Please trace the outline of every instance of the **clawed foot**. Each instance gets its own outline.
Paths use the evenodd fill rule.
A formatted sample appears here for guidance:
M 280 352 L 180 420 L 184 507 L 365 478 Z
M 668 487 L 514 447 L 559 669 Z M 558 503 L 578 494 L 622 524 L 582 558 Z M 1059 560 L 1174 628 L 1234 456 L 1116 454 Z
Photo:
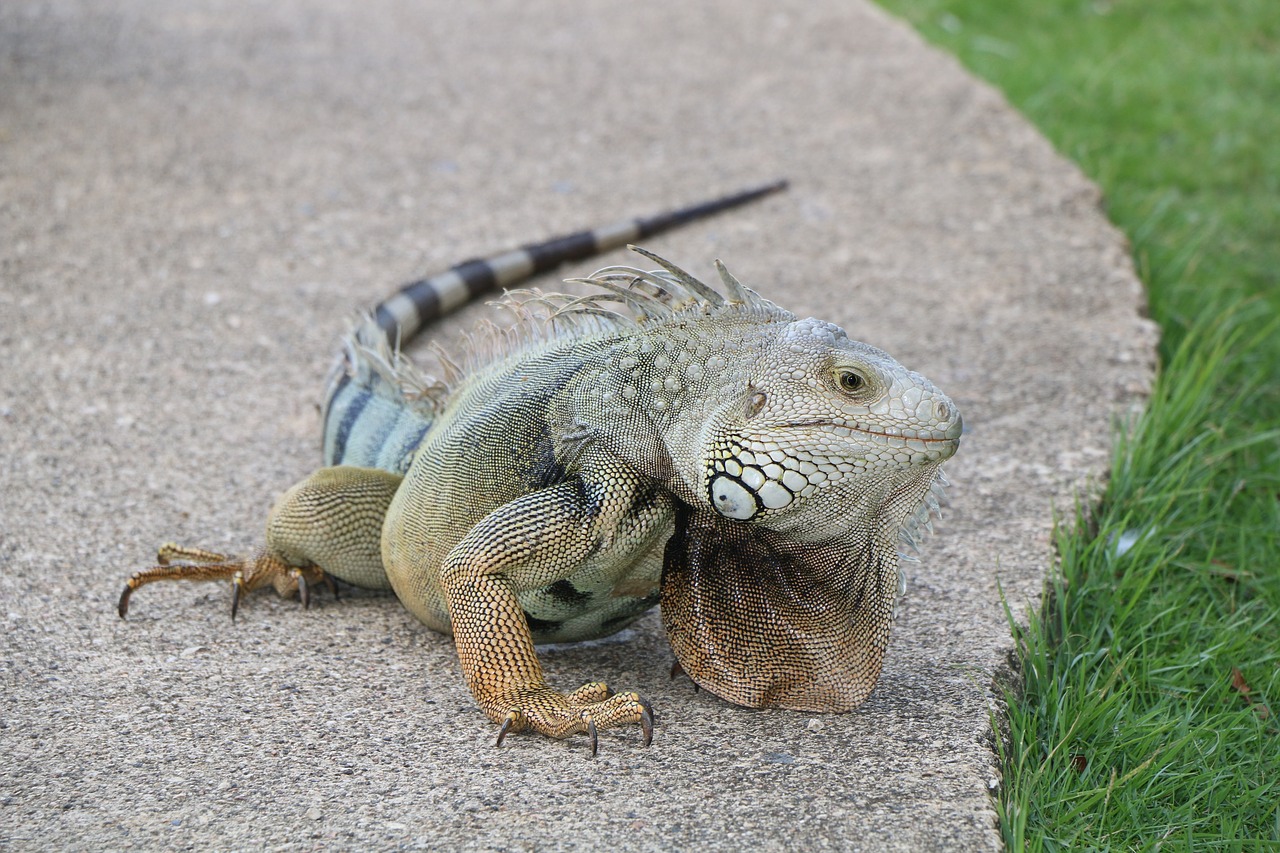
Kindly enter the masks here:
M 284 597 L 298 595 L 304 608 L 309 608 L 311 587 L 323 581 L 337 599 L 338 591 L 331 578 L 320 568 L 291 566 L 264 551 L 247 558 L 235 558 L 203 549 L 184 547 L 170 543 L 160 547 L 157 557 L 157 566 L 134 573 L 128 580 L 119 600 L 117 610 L 121 619 L 126 618 L 132 593 L 143 585 L 160 580 L 232 580 L 231 618 L 235 620 L 242 594 L 270 584 Z
M 592 758 L 598 752 L 598 730 L 637 723 L 641 725 L 644 747 L 652 742 L 653 715 L 651 706 L 636 693 L 629 692 L 612 695 L 604 683 L 595 682 L 587 684 L 568 694 L 562 694 L 545 687 L 517 689 L 507 702 L 495 702 L 491 705 L 498 713 L 490 713 L 491 717 L 502 720 L 495 746 L 501 746 L 507 734 L 513 732 L 532 731 L 558 739 L 585 732 L 590 738 Z

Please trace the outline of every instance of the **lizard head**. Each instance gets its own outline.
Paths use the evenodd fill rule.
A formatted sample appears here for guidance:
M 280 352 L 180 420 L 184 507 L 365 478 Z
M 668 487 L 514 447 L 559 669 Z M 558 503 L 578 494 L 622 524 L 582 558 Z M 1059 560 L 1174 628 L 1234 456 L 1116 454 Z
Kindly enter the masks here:
M 620 336 L 598 379 L 582 392 L 600 412 L 594 419 L 615 424 L 632 420 L 631 428 L 613 431 L 632 437 L 615 450 L 641 469 L 672 483 L 684 500 L 710 510 L 725 520 L 762 526 L 800 540 L 821 541 L 856 531 L 864 537 L 872 527 L 892 541 L 918 515 L 939 479 L 939 465 L 956 452 L 962 429 L 960 414 L 950 399 L 920 374 L 910 371 L 880 349 L 850 339 L 839 326 L 813 319 L 799 319 L 745 287 L 719 262 L 715 263 L 725 288 L 720 293 L 659 256 L 635 249 L 664 268 L 648 273 L 626 267 L 605 268 L 588 280 L 640 316 L 639 329 Z M 600 303 L 581 299 L 567 305 L 570 318 L 589 308 L 588 320 L 598 323 Z M 647 434 L 649 423 L 662 438 L 637 445 L 635 437 Z M 670 475 L 663 475 L 652 459 L 670 458 Z
M 719 403 L 700 428 L 696 466 L 698 502 L 679 509 L 675 531 L 665 550 L 661 589 L 663 625 L 682 668 L 703 688 L 741 705 L 844 712 L 858 706 L 871 692 L 879 674 L 901 578 L 898 568 L 899 544 L 914 545 L 916 529 L 936 507 L 941 464 L 956 452 L 963 424 L 955 405 L 928 381 L 874 347 L 850 340 L 838 327 L 814 320 L 774 317 L 765 336 L 728 341 L 721 352 L 743 355 L 722 372 L 715 394 Z
M 739 398 L 720 408 L 704 427 L 702 484 L 708 505 L 726 519 L 752 522 L 805 539 L 825 539 L 848 531 L 854 519 L 878 520 L 882 529 L 899 529 L 923 502 L 937 477 L 939 465 L 957 451 L 962 428 L 961 416 L 952 401 L 924 377 L 907 369 L 881 350 L 850 339 L 838 326 L 808 318 L 779 325 L 770 344 L 750 367 Z
M 726 369 L 717 408 L 701 427 L 698 456 L 700 505 L 681 509 L 665 552 L 661 589 L 664 629 L 683 669 L 703 688 L 738 704 L 815 711 L 848 711 L 866 700 L 878 678 L 901 582 L 898 566 L 899 545 L 915 546 L 916 530 L 936 508 L 941 464 L 957 451 L 963 424 L 956 406 L 930 382 L 872 346 L 850 340 L 840 328 L 819 321 L 776 318 L 769 326 L 765 344 L 727 345 L 722 352 L 743 352 L 739 373 Z
M 676 497 L 674 528 L 662 555 L 661 604 L 664 627 L 681 666 L 701 687 L 741 705 L 846 712 L 866 699 L 878 678 L 899 586 L 898 545 L 914 542 L 914 530 L 935 507 L 941 464 L 957 451 L 963 424 L 956 406 L 930 382 L 872 346 L 852 340 L 834 324 L 798 318 L 744 287 L 717 262 L 725 290 L 718 292 L 662 258 L 637 250 L 664 268 L 650 273 L 619 267 L 604 269 L 590 281 L 633 310 L 634 323 L 615 337 L 600 339 L 602 369 L 582 388 L 573 424 L 599 425 L 594 435 L 617 437 L 610 449 L 649 477 L 667 484 Z M 599 324 L 603 299 L 570 302 L 564 309 L 572 320 Z

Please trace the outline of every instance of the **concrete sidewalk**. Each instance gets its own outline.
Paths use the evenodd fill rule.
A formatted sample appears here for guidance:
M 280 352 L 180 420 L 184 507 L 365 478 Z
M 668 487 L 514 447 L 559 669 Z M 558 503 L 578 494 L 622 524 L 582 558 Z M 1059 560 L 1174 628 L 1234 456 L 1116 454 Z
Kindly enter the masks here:
M 993 679 L 1011 648 L 996 584 L 1019 611 L 1034 601 L 1050 558 L 1052 511 L 1106 471 L 1113 420 L 1139 406 L 1150 381 L 1154 337 L 1122 238 L 1104 221 L 1096 190 L 993 92 L 871 5 L 846 0 L 602 3 L 544 2 L 279 2 L 15 0 L 0 5 L 0 607 L 4 619 L 0 759 L 0 845 L 21 849 L 425 848 L 430 849 L 992 849 L 1000 846 L 990 792 L 1000 782 L 988 724 Z M 168 539 L 238 552 L 254 544 L 273 497 L 318 464 L 317 400 L 336 339 L 353 313 L 404 280 L 479 253 L 785 176 L 789 193 L 661 238 L 650 247 L 701 274 L 722 257 L 744 282 L 798 314 L 828 318 L 930 377 L 960 404 L 970 431 L 949 471 L 952 507 L 912 574 L 880 685 L 863 709 L 840 717 L 742 710 L 667 677 L 671 659 L 656 613 L 615 639 L 544 654 L 554 684 L 597 678 L 646 693 L 660 711 L 654 746 L 642 749 L 637 732 L 605 732 L 595 762 L 583 741 L 512 737 L 501 751 L 462 683 L 451 641 L 423 628 L 392 599 L 358 595 L 303 610 L 269 595 L 254 596 L 230 624 L 224 587 L 158 584 L 136 595 L 127 624 L 113 613 L 122 581 Z M 621 252 L 565 275 L 624 259 Z

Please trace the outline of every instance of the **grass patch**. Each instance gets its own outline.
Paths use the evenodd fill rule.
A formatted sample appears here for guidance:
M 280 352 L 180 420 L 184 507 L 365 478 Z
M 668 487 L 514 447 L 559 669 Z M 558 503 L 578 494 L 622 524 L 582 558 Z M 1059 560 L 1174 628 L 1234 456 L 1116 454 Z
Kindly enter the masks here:
M 1273 0 L 1040 0 L 1016 4 L 971 0 L 880 0 L 996 86 L 1103 188 L 1112 220 L 1129 235 L 1163 337 L 1160 375 L 1148 412 L 1117 443 L 1111 478 L 1100 502 L 1063 526 L 1058 539 L 1061 561 L 1040 610 L 1017 633 L 1024 683 L 1011 702 L 999 807 L 1005 839 L 1013 849 L 1157 848 L 1255 849 L 1280 845 L 1280 534 L 1280 274 L 1280 17 Z

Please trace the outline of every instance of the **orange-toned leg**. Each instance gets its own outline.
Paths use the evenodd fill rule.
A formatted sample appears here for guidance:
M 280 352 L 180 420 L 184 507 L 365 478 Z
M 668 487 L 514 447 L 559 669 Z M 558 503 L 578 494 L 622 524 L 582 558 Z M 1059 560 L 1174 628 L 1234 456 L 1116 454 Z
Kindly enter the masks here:
M 232 582 L 232 618 L 236 618 L 241 595 L 269 584 L 282 596 L 300 595 L 304 608 L 310 605 L 310 587 L 323 582 L 336 594 L 336 587 L 323 570 L 315 566 L 292 566 L 262 550 L 247 558 L 232 558 L 215 552 L 169 543 L 159 549 L 157 566 L 137 572 L 129 578 L 119 600 L 117 611 L 121 618 L 126 618 L 132 593 L 144 585 L 161 580 L 190 580 L 197 581 L 228 580 Z

